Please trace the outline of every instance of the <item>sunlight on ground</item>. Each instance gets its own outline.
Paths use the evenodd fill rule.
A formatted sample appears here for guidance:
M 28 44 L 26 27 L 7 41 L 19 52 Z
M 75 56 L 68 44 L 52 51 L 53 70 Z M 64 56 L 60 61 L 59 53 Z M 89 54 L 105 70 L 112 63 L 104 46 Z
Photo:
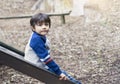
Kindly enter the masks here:
M 105 11 L 103 10 L 108 10 L 110 7 L 110 0 L 87 0 L 85 6 L 88 7 L 96 9 L 99 9 Z

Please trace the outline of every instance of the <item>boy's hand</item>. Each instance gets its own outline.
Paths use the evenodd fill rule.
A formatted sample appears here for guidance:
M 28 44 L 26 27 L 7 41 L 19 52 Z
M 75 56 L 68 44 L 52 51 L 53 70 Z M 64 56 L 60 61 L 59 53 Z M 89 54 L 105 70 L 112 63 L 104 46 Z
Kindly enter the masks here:
M 60 76 L 59 80 L 67 80 L 68 79 L 65 74 L 61 73 Z

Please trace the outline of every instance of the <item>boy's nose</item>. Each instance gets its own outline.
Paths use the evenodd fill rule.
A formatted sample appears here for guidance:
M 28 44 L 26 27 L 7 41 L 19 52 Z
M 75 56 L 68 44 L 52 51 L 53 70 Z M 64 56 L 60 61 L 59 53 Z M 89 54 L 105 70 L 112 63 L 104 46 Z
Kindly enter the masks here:
M 42 25 L 42 28 L 46 28 L 46 26 L 44 25 Z
M 45 26 L 43 29 L 47 29 Z
M 42 27 L 43 29 L 47 29 L 47 27 L 45 26 Z

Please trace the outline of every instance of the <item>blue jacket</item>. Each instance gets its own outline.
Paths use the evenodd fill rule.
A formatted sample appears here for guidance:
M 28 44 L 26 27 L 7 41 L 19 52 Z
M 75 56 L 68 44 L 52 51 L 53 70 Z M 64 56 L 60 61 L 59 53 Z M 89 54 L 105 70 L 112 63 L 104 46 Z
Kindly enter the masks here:
M 52 69 L 50 70 L 54 71 L 55 74 L 60 75 L 62 73 L 59 67 L 50 56 L 50 52 L 48 38 L 47 40 L 46 36 L 43 36 L 35 32 L 34 31 L 26 47 L 25 52 L 25 59 L 35 64 L 38 62 L 38 63 L 42 63 L 49 68 L 45 68 L 47 69 Z

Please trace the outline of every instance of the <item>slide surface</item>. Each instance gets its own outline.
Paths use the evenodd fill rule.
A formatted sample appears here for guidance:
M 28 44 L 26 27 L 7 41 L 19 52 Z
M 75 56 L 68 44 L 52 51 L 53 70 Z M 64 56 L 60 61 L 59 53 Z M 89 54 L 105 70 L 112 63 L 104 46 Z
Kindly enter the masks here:
M 13 48 L 5 44 L 4 45 L 0 43 L 0 63 L 4 65 L 8 66 L 15 69 L 16 70 L 21 72 L 25 74 L 41 81 L 47 84 L 74 84 L 74 83 L 68 80 L 64 81 L 65 80 L 59 80 L 58 76 L 46 70 L 36 66 L 30 63 L 23 59 L 23 54 L 25 53 L 22 53 L 18 51 L 17 51 Z

